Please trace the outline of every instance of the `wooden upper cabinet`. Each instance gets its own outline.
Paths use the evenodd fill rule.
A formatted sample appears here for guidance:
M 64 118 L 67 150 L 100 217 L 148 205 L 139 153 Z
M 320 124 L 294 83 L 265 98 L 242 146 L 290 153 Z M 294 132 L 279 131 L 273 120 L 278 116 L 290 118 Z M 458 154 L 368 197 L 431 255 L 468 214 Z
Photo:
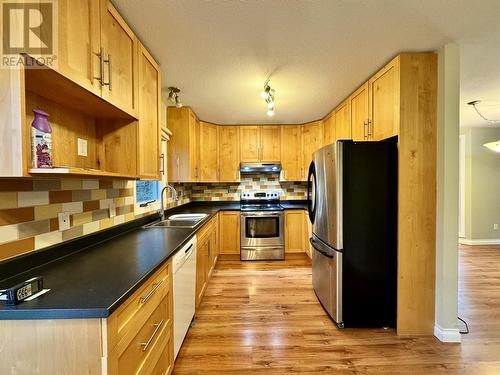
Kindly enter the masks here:
M 139 111 L 138 134 L 138 173 L 141 178 L 148 179 L 160 179 L 160 159 L 159 155 L 160 141 L 160 127 L 159 123 L 161 88 L 161 84 L 159 66 L 140 42 L 138 47 L 139 55 L 138 59 L 139 65 L 138 83 L 139 89 Z
M 370 97 L 369 101 L 370 125 L 369 129 L 370 137 L 374 140 L 380 140 L 398 135 L 399 131 L 400 90 L 399 83 L 400 71 L 399 60 L 399 55 L 389 63 L 369 80 L 369 85 Z
M 102 94 L 103 98 L 124 111 L 134 116 L 137 111 L 137 66 L 135 49 L 137 45 L 135 35 L 122 18 L 109 0 L 101 0 L 101 45 L 103 53 L 104 65 L 103 77 L 104 85 L 102 89 Z
M 350 103 L 349 99 L 347 99 L 339 105 L 334 111 L 335 118 L 336 136 L 336 140 L 340 140 L 351 139 L 351 133 L 350 110 Z
M 260 161 L 260 126 L 241 126 L 240 132 L 241 146 L 241 162 L 256 162 Z
M 204 182 L 218 182 L 218 126 L 216 125 L 204 122 L 200 122 L 199 128 L 200 136 L 200 157 L 199 159 L 200 175 L 199 181 Z
M 300 176 L 300 180 L 303 181 L 307 180 L 307 175 L 310 164 L 312 160 L 312 154 L 317 150 L 323 146 L 323 123 L 320 121 L 316 121 L 311 123 L 305 124 L 301 126 L 302 142 L 302 164 Z
M 280 158 L 282 167 L 281 178 L 282 181 L 297 181 L 302 178 L 301 173 L 302 164 L 301 163 L 301 151 L 302 147 L 301 138 L 301 125 L 282 125 L 281 128 L 281 158 Z
M 260 150 L 261 148 L 260 157 L 260 161 L 279 161 L 280 159 L 281 142 L 280 141 L 281 133 L 280 126 L 262 126 L 260 129 Z
M 100 51 L 99 0 L 58 0 L 58 66 L 56 70 L 63 75 L 86 89 L 100 96 L 101 94 L 101 85 L 97 78 L 99 74 L 99 59 L 97 55 Z
M 355 141 L 362 141 L 370 139 L 369 134 L 369 87 L 368 82 L 366 82 L 350 96 L 351 118 L 352 139 Z
M 199 122 L 190 108 L 186 107 L 181 108 L 167 107 L 167 120 L 168 126 L 172 134 L 167 150 L 168 174 L 168 182 L 198 182 L 199 148 L 200 129 Z
M 239 181 L 240 173 L 239 175 L 240 163 L 240 126 L 219 126 L 218 139 L 219 150 L 218 154 L 219 160 L 219 182 L 234 182 Z
M 335 119 L 334 113 L 330 113 L 328 117 L 324 119 L 323 123 L 324 131 L 324 145 L 327 145 L 335 142 L 336 138 Z

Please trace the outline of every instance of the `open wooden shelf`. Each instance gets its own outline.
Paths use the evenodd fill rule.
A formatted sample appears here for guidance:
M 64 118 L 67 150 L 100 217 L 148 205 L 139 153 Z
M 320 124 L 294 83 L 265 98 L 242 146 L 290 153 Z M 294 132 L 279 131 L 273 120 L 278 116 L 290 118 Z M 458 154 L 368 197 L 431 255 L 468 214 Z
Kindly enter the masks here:
M 63 175 L 74 176 L 84 176 L 107 177 L 118 178 L 133 179 L 137 179 L 139 176 L 131 175 L 125 175 L 117 173 L 100 170 L 93 169 L 77 168 L 33 168 L 29 170 L 29 174 L 33 175 L 46 176 L 59 176 Z
M 37 69 L 25 69 L 25 75 L 26 89 L 51 101 L 59 104 L 65 107 L 80 111 L 88 111 L 92 113 L 94 117 L 101 118 L 112 118 L 134 120 L 138 119 L 118 108 L 108 102 L 52 69 L 47 67 Z M 25 56 L 26 59 L 32 59 L 31 57 Z

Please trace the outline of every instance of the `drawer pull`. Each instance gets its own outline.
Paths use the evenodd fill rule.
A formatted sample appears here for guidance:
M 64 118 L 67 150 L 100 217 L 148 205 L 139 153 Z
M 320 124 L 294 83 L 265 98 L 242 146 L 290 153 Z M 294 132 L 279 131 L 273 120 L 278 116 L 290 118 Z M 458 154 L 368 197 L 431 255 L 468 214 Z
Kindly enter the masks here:
M 160 282 L 153 284 L 153 288 L 151 290 L 145 297 L 141 297 L 140 299 L 140 303 L 145 303 L 149 300 L 159 287 L 164 281 L 165 280 L 161 280 Z
M 146 343 L 142 343 L 139 345 L 143 347 L 142 350 L 143 352 L 147 350 L 147 349 L 158 332 L 164 321 L 163 319 L 158 323 L 152 325 L 155 327 L 156 327 L 148 341 Z

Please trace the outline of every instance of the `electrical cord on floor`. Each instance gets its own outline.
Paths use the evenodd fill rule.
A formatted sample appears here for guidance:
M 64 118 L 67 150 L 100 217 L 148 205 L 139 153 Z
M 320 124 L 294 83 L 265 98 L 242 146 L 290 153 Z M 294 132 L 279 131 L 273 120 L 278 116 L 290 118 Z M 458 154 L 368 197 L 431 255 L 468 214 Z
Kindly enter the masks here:
M 457 317 L 459 320 L 465 324 L 466 330 L 464 331 L 459 331 L 460 334 L 469 334 L 469 328 L 467 322 L 463 319 L 459 317 Z

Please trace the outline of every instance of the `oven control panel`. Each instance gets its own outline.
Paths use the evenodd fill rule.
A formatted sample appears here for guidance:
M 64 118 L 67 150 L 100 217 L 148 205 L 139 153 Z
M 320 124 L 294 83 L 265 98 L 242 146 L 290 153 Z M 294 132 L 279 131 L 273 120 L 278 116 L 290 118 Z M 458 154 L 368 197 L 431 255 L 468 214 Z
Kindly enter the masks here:
M 280 193 L 275 191 L 259 192 L 255 192 L 249 191 L 251 192 L 242 192 L 241 195 L 241 199 L 246 200 L 259 200 L 257 199 L 266 200 L 277 200 L 279 199 Z

